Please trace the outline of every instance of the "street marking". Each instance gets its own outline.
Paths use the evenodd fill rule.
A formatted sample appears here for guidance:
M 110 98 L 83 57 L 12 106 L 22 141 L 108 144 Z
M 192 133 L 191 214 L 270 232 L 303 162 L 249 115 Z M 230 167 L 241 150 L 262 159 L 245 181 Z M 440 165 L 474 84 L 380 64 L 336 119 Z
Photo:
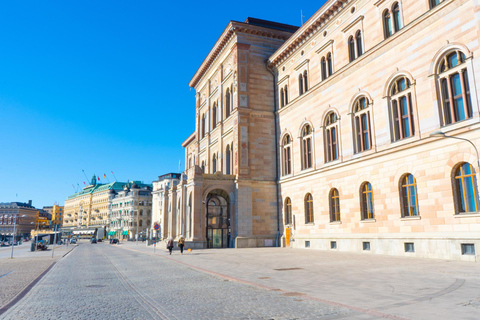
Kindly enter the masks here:
M 11 271 L 1 276 L 0 277 L 1 278 L 2 278 L 13 272 L 15 272 L 13 271 L 15 270 Z

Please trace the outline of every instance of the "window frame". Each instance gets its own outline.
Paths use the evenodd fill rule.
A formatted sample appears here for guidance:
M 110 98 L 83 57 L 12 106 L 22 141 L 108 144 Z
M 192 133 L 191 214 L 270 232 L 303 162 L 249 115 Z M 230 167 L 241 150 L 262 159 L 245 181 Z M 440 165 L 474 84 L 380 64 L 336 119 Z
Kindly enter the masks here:
M 475 169 L 471 163 L 465 162 L 460 162 L 453 168 L 452 173 L 452 189 L 454 198 L 455 212 L 456 215 L 469 214 L 473 214 L 478 213 L 478 209 L 479 201 L 478 196 L 477 175 Z M 469 210 L 469 202 L 467 198 L 467 192 L 471 193 L 474 199 L 474 210 Z M 471 173 L 465 173 L 464 170 L 466 165 L 468 165 Z M 470 182 L 467 181 L 469 178 Z
M 339 193 L 339 192 L 337 188 L 332 188 L 329 193 L 329 208 L 330 222 L 341 222 L 340 200 Z
M 361 220 L 370 220 L 375 219 L 374 201 L 373 194 L 373 188 L 370 182 L 367 181 L 363 183 L 362 184 L 360 188 L 360 200 L 361 216 Z
M 282 140 L 281 152 L 282 160 L 282 176 L 287 176 L 292 174 L 292 149 L 293 141 L 291 138 L 290 134 L 286 133 Z
M 310 224 L 314 223 L 314 218 L 313 201 L 313 197 L 311 193 L 307 193 L 305 196 L 304 200 L 305 210 L 305 224 Z
M 339 145 L 339 119 L 337 115 L 334 111 L 330 111 L 327 115 L 325 120 L 324 127 L 324 131 L 325 143 L 324 141 L 325 149 L 325 163 L 336 161 L 340 158 Z M 332 122 L 332 116 L 335 118 Z M 332 135 L 332 129 L 334 133 Z M 332 156 L 335 154 L 335 157 Z
M 414 93 L 412 82 L 406 75 L 399 75 L 392 80 L 388 90 L 388 96 L 390 123 L 390 128 L 391 142 L 394 142 L 406 139 L 416 135 L 415 113 L 414 112 L 415 108 L 413 100 L 413 91 Z M 402 79 L 405 81 L 405 89 L 399 90 L 398 88 L 399 84 Z M 406 135 L 406 127 L 403 119 L 407 119 L 409 135 Z M 406 114 L 402 113 L 405 109 L 409 112 Z
M 313 168 L 313 127 L 308 123 L 302 127 L 301 134 L 302 132 L 301 139 L 301 162 L 302 170 L 305 170 Z
M 372 149 L 372 138 L 371 113 L 372 110 L 370 101 L 368 97 L 363 94 L 355 99 L 352 108 L 352 122 L 354 138 L 354 150 L 355 154 L 361 153 Z M 366 102 L 363 108 L 363 107 L 362 101 Z
M 415 177 L 410 173 L 406 173 L 408 174 L 404 174 L 400 180 L 400 194 L 401 210 L 402 218 L 420 217 L 418 202 L 418 197 L 417 182 Z M 410 193 L 412 186 L 413 188 L 415 200 L 414 207 L 411 206 L 412 198 L 411 200 L 412 195 Z M 410 176 L 413 178 L 413 182 L 408 181 Z M 415 208 L 415 214 L 412 213 L 412 208 Z
M 285 209 L 284 207 L 285 221 L 285 225 L 292 225 L 293 220 L 292 209 L 292 205 L 290 197 L 286 197 L 284 203 Z

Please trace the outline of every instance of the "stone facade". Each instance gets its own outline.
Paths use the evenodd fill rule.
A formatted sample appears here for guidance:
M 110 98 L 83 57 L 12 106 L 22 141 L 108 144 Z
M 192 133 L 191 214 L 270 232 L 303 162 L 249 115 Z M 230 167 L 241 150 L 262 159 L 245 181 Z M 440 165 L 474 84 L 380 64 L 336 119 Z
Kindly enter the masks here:
M 110 188 L 108 202 L 108 218 L 107 223 L 108 237 L 113 238 L 131 240 L 149 237 L 149 227 L 151 223 L 152 193 L 152 186 L 143 184 L 135 180 L 131 185 L 129 184 L 125 185 L 122 191 L 116 191 Z

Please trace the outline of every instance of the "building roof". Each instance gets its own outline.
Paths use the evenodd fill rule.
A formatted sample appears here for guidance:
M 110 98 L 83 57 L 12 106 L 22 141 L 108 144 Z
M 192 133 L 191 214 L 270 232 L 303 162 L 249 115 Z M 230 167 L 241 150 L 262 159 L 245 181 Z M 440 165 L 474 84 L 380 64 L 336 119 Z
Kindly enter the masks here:
M 170 173 L 166 174 L 159 176 L 159 180 L 153 182 L 160 182 L 167 179 L 181 179 L 181 173 Z
M 180 145 L 185 148 L 190 142 L 194 140 L 196 136 L 196 132 L 194 132 Z
M 287 40 L 299 27 L 274 22 L 270 21 L 252 18 L 247 18 L 244 22 L 230 21 L 213 47 L 192 78 L 189 83 L 189 87 L 195 87 L 215 60 L 225 47 L 234 34 L 243 33 L 259 35 L 265 37 L 269 37 L 283 40 Z

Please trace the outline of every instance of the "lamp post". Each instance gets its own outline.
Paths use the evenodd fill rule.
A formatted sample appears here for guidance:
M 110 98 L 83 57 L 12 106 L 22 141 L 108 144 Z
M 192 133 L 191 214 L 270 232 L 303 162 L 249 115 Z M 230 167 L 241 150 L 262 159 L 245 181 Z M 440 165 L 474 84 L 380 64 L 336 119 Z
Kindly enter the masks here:
M 470 143 L 474 148 L 476 152 L 477 158 L 477 172 L 480 171 L 480 163 L 479 154 L 477 149 L 475 145 L 472 141 L 465 138 L 456 137 L 447 135 L 441 131 L 435 131 L 430 134 L 430 137 L 439 137 L 450 138 L 465 141 Z
M 12 242 L 11 257 L 13 260 L 14 245 L 15 241 L 16 227 L 16 220 L 18 215 L 16 214 L 12 215 L 12 216 L 14 219 L 14 225 L 12 237 Z M 23 216 L 19 216 L 22 217 L 26 217 L 26 215 L 21 215 Z

